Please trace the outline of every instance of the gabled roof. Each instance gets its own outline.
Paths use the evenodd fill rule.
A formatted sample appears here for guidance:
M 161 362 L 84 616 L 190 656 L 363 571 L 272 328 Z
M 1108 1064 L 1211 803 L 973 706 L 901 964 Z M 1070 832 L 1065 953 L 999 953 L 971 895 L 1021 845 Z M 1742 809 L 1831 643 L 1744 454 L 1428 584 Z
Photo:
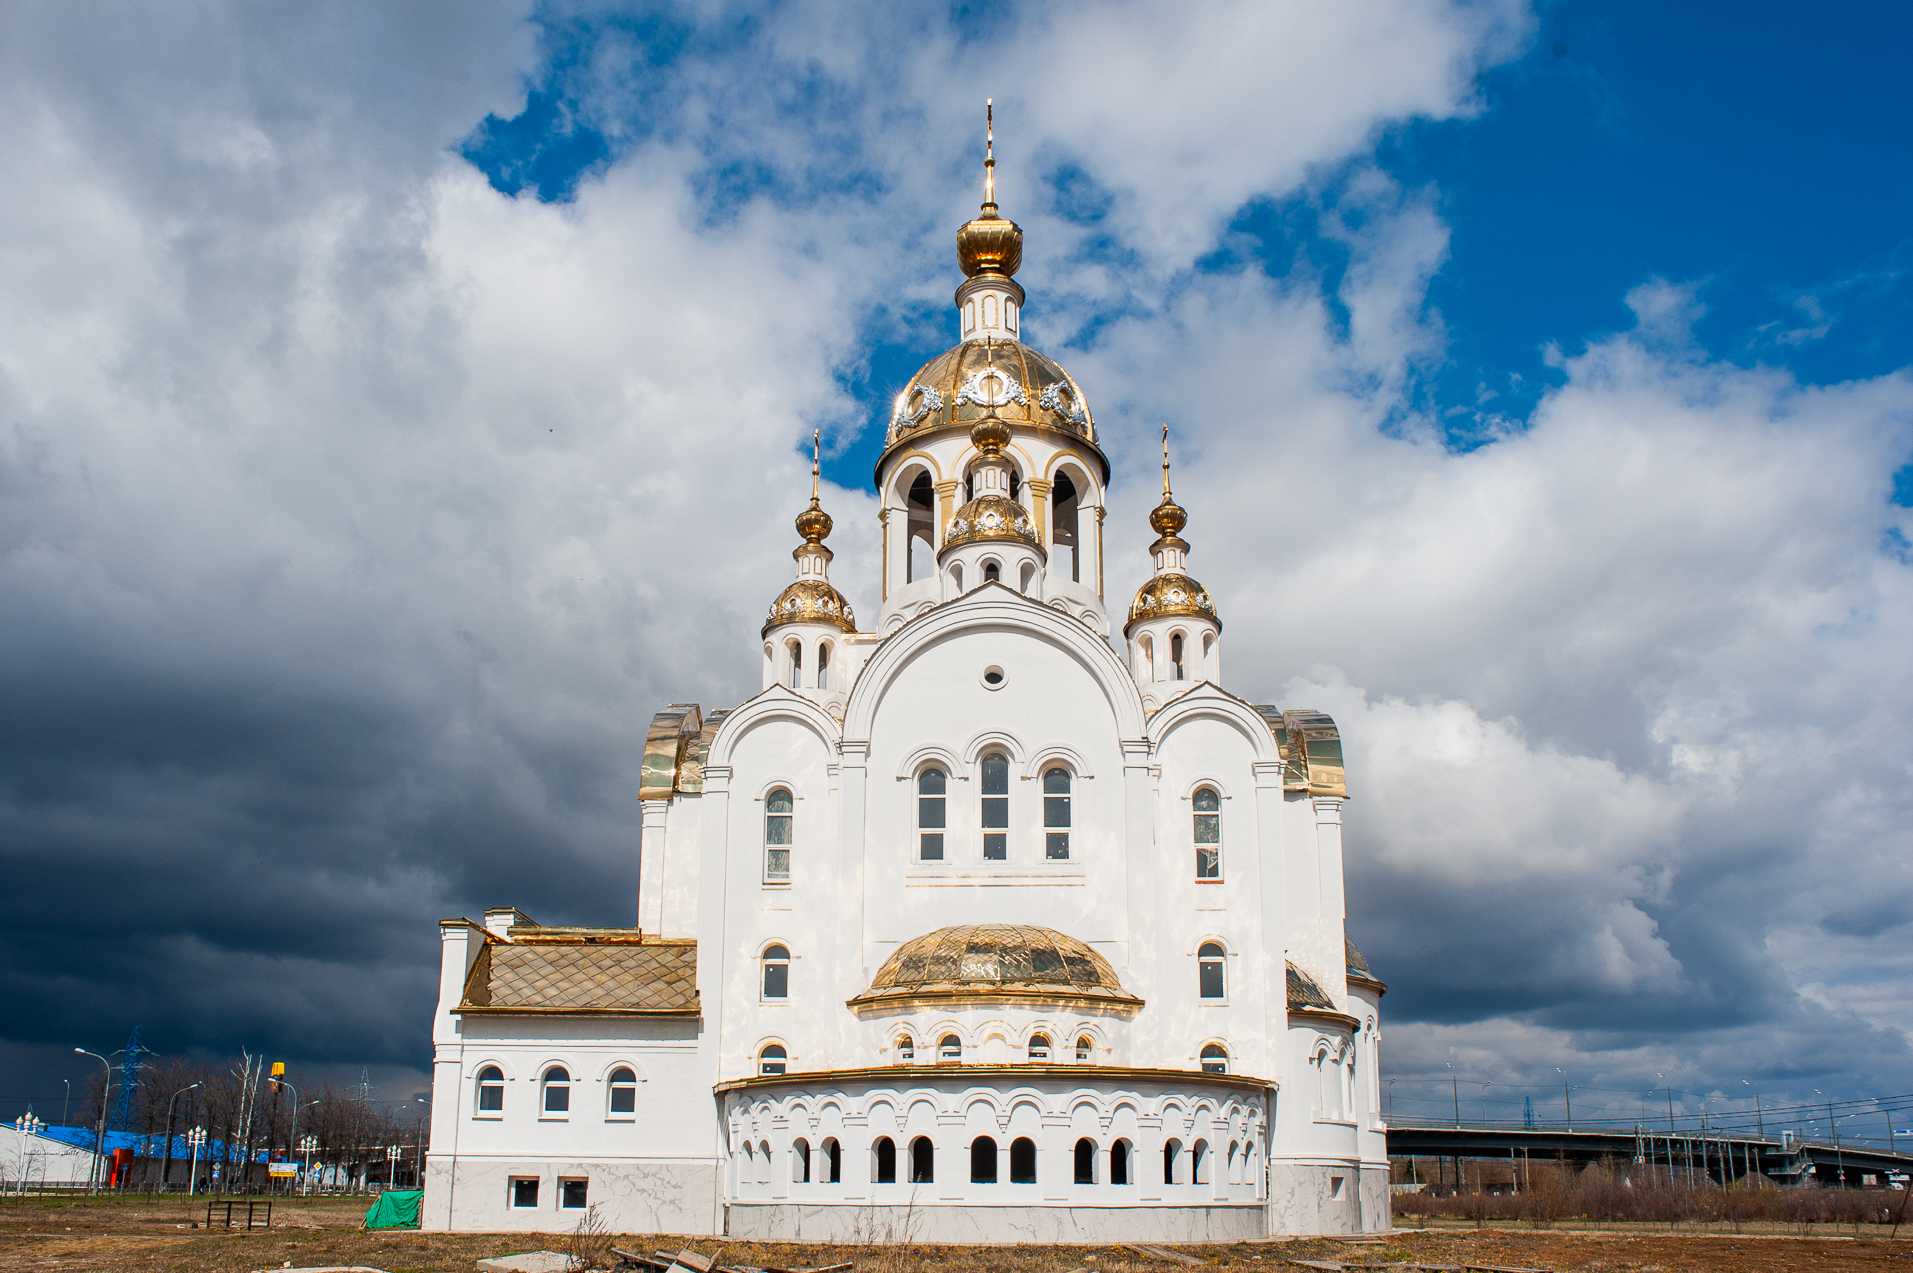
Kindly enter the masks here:
M 700 1010 L 696 979 L 697 950 L 695 941 L 649 937 L 630 929 L 535 928 L 527 932 L 516 930 L 507 938 L 488 937 L 468 976 L 457 1012 L 468 1015 L 613 1015 L 696 1016 Z

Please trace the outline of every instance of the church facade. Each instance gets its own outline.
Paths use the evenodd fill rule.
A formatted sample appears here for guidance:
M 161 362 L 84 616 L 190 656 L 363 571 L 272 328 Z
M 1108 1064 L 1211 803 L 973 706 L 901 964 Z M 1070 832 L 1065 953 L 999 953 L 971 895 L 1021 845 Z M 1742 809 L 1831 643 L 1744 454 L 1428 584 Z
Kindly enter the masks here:
M 1186 511 L 1173 500 L 1166 434 L 1149 578 L 1123 611 L 1105 605 L 1104 496 L 1112 476 L 1087 396 L 1066 370 L 1020 341 L 1022 230 L 997 209 L 990 152 L 982 212 L 959 229 L 958 344 L 927 363 L 897 397 L 874 481 L 881 500 L 880 612 L 866 625 L 831 581 L 830 520 L 817 491 L 796 519 L 795 576 L 772 603 L 759 635 L 761 690 L 734 708 L 673 704 L 650 723 L 639 781 L 639 895 L 633 929 L 544 926 L 511 908 L 443 922 L 425 1228 L 562 1232 L 594 1207 L 612 1231 L 871 1241 L 1195 1240 L 1387 1228 L 1388 1174 L 1378 1072 L 1381 986 L 1344 931 L 1342 743 L 1332 720 L 1310 709 L 1254 703 L 1223 688 L 1223 622 L 1215 597 L 1189 574 Z

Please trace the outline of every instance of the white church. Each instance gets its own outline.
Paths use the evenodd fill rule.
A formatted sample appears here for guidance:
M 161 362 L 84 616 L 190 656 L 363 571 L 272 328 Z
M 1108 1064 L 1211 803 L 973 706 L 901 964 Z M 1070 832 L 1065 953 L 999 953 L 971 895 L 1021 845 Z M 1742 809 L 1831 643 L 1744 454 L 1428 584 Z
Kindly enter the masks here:
M 898 395 L 874 478 L 881 501 L 880 613 L 865 627 L 830 579 L 832 522 L 816 493 L 796 519 L 795 577 L 772 602 L 760 633 L 761 690 L 733 708 L 674 704 L 653 718 L 642 756 L 637 926 L 611 929 L 543 925 L 513 908 L 444 921 L 424 1227 L 441 1231 L 569 1231 L 592 1206 L 611 1230 L 845 1241 L 1187 1241 L 1387 1228 L 1388 1172 L 1378 1073 L 1380 984 L 1345 933 L 1342 746 L 1333 721 L 1309 709 L 1256 704 L 1223 688 L 1221 606 L 1188 571 L 1187 512 L 1172 499 L 1165 437 L 1161 499 L 1151 514 L 1153 574 L 1113 621 L 1104 591 L 1104 500 L 1111 474 L 1087 395 L 1061 366 L 1020 341 L 1022 232 L 995 204 L 993 153 L 987 152 L 982 212 L 959 229 L 958 344 L 927 362 Z

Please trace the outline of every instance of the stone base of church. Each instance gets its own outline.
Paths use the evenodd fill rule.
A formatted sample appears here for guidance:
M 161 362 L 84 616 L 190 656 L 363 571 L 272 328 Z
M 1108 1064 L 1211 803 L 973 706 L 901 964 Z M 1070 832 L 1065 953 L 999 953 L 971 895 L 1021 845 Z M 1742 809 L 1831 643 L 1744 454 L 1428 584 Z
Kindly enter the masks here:
M 460 1157 L 455 1166 L 428 1159 L 421 1227 L 426 1231 L 560 1233 L 575 1232 L 586 1211 L 561 1207 L 561 1179 L 585 1179 L 587 1203 L 607 1230 L 614 1233 L 712 1234 L 717 1219 L 720 1169 L 714 1161 L 525 1159 Z M 537 1206 L 513 1207 L 513 1181 L 525 1178 L 539 1180 Z
M 1204 1205 L 1124 1206 L 1049 1205 L 877 1204 L 733 1203 L 728 1209 L 727 1236 L 743 1239 L 885 1244 L 918 1242 L 968 1244 L 1232 1241 L 1265 1236 L 1265 1208 L 1258 1202 Z
M 1310 1161 L 1276 1160 L 1269 1163 L 1270 1196 L 1269 1223 L 1271 1232 L 1278 1234 L 1335 1235 L 1384 1232 L 1392 1227 L 1388 1168 L 1383 1165 L 1364 1166 L 1350 1161 Z

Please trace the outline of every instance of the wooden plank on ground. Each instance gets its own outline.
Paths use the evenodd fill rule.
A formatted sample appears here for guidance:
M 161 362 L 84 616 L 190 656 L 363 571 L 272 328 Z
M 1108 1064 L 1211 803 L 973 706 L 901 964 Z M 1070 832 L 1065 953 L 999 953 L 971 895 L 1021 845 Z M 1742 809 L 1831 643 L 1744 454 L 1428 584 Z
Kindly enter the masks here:
M 1318 1273 L 1344 1273 L 1346 1266 L 1343 1262 L 1290 1257 L 1286 1262 L 1289 1266 L 1314 1270 Z
M 675 1266 L 687 1270 L 691 1273 L 712 1273 L 713 1259 L 688 1250 L 681 1250 L 674 1256 Z
M 1147 1257 L 1186 1266 L 1200 1266 L 1206 1264 L 1205 1260 L 1155 1244 L 1132 1243 L 1126 1245 L 1126 1249 Z

